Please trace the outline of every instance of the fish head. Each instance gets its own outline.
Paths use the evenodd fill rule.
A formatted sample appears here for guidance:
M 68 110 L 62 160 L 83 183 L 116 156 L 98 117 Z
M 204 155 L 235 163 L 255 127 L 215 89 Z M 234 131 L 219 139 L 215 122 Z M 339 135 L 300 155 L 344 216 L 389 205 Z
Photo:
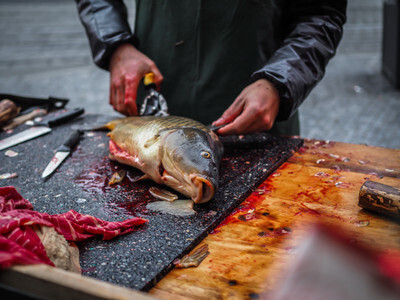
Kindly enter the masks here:
M 217 136 L 212 132 L 208 132 L 192 127 L 184 127 L 170 130 L 164 135 L 160 150 L 162 178 L 166 184 L 185 195 L 191 197 L 195 203 L 204 203 L 213 198 L 218 187 L 219 173 L 219 168 L 223 153 L 223 147 Z

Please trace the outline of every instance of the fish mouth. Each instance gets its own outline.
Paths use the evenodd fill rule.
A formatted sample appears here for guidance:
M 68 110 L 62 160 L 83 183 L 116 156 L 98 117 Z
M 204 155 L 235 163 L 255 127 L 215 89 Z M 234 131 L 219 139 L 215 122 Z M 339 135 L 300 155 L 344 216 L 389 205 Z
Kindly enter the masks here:
M 165 184 L 171 187 L 181 193 L 191 198 L 195 202 L 193 203 L 199 204 L 207 202 L 213 198 L 216 189 L 214 185 L 210 180 L 203 176 L 196 174 L 192 174 L 178 178 L 176 178 L 164 170 L 163 173 L 162 179 Z
M 213 197 L 215 192 L 215 188 L 211 181 L 204 177 L 196 174 L 192 174 L 190 178 L 194 185 L 196 189 L 196 193 L 192 199 L 194 203 L 199 204 L 207 202 Z

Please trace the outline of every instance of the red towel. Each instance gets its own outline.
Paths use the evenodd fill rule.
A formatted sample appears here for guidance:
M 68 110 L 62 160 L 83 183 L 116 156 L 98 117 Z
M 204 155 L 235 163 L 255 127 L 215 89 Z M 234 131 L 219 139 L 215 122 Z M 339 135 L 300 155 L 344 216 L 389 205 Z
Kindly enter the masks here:
M 0 187 L 0 268 L 6 268 L 15 264 L 28 264 L 43 263 L 54 266 L 54 265 L 47 256 L 46 252 L 39 238 L 33 230 L 32 226 L 41 225 L 52 227 L 69 241 L 82 241 L 96 235 L 102 235 L 104 240 L 108 240 L 119 235 L 128 233 L 136 229 L 140 225 L 148 221 L 137 217 L 120 222 L 110 222 L 98 219 L 92 216 L 80 214 L 73 210 L 63 214 L 57 215 L 51 215 L 34 211 L 30 202 L 25 199 L 16 191 L 14 187 Z

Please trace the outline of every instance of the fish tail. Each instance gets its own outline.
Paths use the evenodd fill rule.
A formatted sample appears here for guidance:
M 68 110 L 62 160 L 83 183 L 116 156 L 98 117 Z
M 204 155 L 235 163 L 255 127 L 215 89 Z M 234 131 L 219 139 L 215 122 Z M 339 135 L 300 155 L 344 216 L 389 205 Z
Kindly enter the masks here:
M 114 120 L 109 122 L 104 125 L 104 129 L 105 128 L 109 130 L 113 130 L 118 124 L 119 122 L 120 124 L 120 120 L 116 119 L 118 120 Z

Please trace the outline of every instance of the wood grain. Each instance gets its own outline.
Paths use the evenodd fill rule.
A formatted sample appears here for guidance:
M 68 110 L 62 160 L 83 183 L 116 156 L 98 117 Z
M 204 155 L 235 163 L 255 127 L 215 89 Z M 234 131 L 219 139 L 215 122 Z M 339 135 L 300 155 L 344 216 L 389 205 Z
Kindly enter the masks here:
M 309 140 L 304 147 L 274 173 L 255 191 L 212 233 L 198 246 L 208 244 L 210 254 L 199 267 L 188 269 L 174 269 L 149 293 L 162 299 L 253 299 L 258 297 L 263 293 L 273 291 L 281 281 L 299 246 L 309 233 L 310 229 L 315 222 L 323 222 L 350 232 L 358 242 L 378 250 L 393 249 L 400 249 L 400 224 L 377 214 L 372 214 L 358 207 L 358 196 L 361 187 L 366 180 L 372 180 L 394 186 L 400 186 L 400 150 L 396 150 L 358 145 Z
M 66 271 L 46 265 L 42 264 L 39 265 L 17 266 L 4 270 L 0 270 L 0 281 L 1 285 L 21 291 L 25 294 L 36 297 L 39 299 L 118 299 L 122 300 L 129 299 L 149 300 L 154 298 L 147 294 L 90 278 L 71 272 Z M 17 299 L 24 299 L 22 297 Z
M 304 144 L 297 154 L 292 157 L 288 162 L 311 166 L 318 166 L 330 168 L 337 170 L 349 171 L 358 173 L 362 173 L 370 175 L 376 175 L 380 177 L 391 177 L 400 178 L 400 155 L 398 149 L 391 149 L 372 146 L 343 143 L 337 142 L 307 139 Z
M 62 294 L 73 298 L 85 297 L 89 299 L 138 299 L 152 296 L 161 299 L 258 299 L 262 294 L 274 291 L 285 277 L 285 273 L 296 255 L 299 247 L 308 236 L 313 225 L 318 221 L 350 232 L 356 241 L 378 251 L 400 251 L 400 223 L 376 213 L 371 213 L 358 206 L 359 191 L 365 181 L 370 180 L 400 188 L 400 150 L 312 140 L 307 140 L 304 146 L 266 180 L 218 227 L 201 242 L 197 248 L 207 244 L 211 252 L 197 268 L 174 269 L 151 290 L 148 295 L 46 266 L 32 266 L 16 267 L 0 272 L 0 282 L 4 284 L 49 298 Z

